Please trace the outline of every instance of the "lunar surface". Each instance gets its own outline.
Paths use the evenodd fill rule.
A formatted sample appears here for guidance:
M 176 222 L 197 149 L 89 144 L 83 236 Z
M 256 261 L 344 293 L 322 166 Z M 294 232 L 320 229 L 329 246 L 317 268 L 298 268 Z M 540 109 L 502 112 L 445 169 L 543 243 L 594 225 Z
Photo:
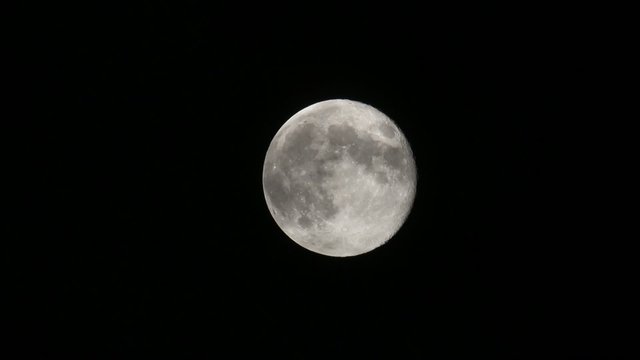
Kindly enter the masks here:
M 410 212 L 416 192 L 416 168 L 412 152 L 406 139 L 400 130 L 386 115 L 369 105 L 349 100 L 329 100 L 314 104 L 300 111 L 283 124 L 273 139 L 266 154 L 263 171 L 263 188 L 267 204 L 276 223 L 293 241 L 307 249 L 320 254 L 338 257 L 354 256 L 368 252 L 387 242 L 400 228 Z

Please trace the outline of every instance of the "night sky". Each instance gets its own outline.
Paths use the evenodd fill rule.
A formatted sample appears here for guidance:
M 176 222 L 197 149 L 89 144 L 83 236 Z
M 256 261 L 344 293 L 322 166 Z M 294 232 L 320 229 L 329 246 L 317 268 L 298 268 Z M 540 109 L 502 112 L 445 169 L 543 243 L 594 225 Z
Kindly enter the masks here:
M 623 355 L 625 312 L 616 299 L 624 297 L 605 244 L 615 237 L 591 210 L 603 199 L 593 193 L 600 156 L 589 147 L 576 122 L 587 123 L 581 90 L 589 84 L 589 65 L 573 54 L 581 43 L 579 30 L 539 9 L 504 9 L 494 5 L 401 7 L 390 2 L 371 2 L 365 6 L 326 3 L 282 6 L 185 1 L 180 2 L 144 1 L 136 5 L 66 6 L 51 4 L 34 12 L 25 31 L 32 56 L 24 63 L 30 70 L 24 80 L 29 96 L 25 112 L 25 138 L 20 155 L 25 191 L 15 212 L 24 221 L 5 257 L 20 305 L 19 322 L 11 334 L 26 343 L 22 355 L 46 358 L 63 355 L 94 359 L 169 355 L 175 359 L 284 358 L 308 359 L 579 358 L 600 355 Z M 411 144 L 418 170 L 417 194 L 412 212 L 396 236 L 373 252 L 350 258 L 334 258 L 315 254 L 295 244 L 278 228 L 265 203 L 261 180 L 265 153 L 278 128 L 297 111 L 313 103 L 334 98 L 357 100 L 378 108 L 396 122 Z

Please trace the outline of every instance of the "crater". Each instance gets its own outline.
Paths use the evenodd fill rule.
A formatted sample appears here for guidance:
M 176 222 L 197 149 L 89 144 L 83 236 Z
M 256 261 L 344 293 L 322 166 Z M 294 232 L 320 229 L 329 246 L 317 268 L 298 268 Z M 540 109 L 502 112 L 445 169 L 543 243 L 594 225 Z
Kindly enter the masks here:
M 306 215 L 302 215 L 298 220 L 297 222 L 301 227 L 305 228 L 309 228 L 313 224 L 311 220 Z
M 378 129 L 381 131 L 382 135 L 388 138 L 393 138 L 395 135 L 395 131 L 394 127 L 389 124 L 385 122 L 378 126 Z
M 378 183 L 383 184 L 387 184 L 389 181 L 388 177 L 387 177 L 386 173 L 379 171 L 375 173 L 375 179 Z

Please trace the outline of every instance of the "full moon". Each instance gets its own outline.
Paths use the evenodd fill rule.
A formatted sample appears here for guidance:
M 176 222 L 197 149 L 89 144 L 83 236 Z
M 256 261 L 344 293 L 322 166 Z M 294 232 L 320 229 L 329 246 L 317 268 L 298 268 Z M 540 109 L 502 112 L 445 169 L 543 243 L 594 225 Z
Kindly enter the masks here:
M 404 135 L 392 120 L 374 107 L 356 101 L 336 99 L 319 102 L 302 109 L 285 122 L 273 138 L 267 152 L 263 169 L 263 189 L 267 205 L 275 221 L 285 234 L 302 247 L 317 253 L 330 256 L 343 257 L 359 255 L 377 248 L 389 240 L 400 228 L 410 212 L 416 192 L 417 173 L 412 151 Z

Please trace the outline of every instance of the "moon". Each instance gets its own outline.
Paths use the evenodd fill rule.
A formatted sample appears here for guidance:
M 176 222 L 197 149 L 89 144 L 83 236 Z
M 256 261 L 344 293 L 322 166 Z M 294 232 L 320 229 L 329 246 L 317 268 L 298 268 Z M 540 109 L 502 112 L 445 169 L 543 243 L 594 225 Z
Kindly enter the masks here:
M 272 140 L 266 154 L 263 169 L 263 190 L 267 205 L 276 223 L 289 238 L 306 249 L 326 256 L 343 257 L 359 255 L 377 248 L 388 241 L 400 229 L 411 210 L 416 192 L 417 173 L 413 153 L 404 135 L 392 120 L 374 107 L 355 101 L 340 99 L 317 102 L 301 110 L 284 123 Z

